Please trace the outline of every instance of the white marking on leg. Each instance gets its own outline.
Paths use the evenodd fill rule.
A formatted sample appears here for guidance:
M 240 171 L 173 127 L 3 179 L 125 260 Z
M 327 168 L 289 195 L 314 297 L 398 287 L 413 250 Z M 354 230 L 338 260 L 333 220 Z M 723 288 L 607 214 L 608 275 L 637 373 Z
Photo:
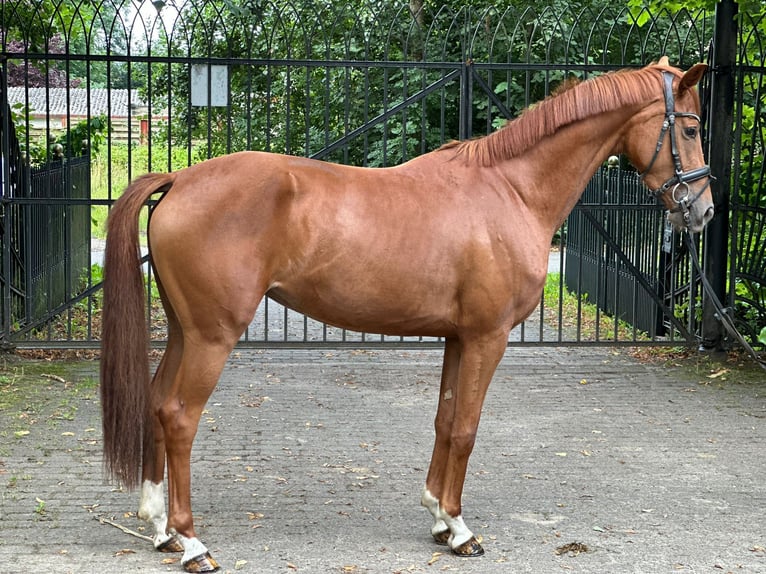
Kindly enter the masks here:
M 456 517 L 452 517 L 441 509 L 440 515 L 448 527 L 451 533 L 448 543 L 450 548 L 454 550 L 473 538 L 473 533 L 465 524 L 461 514 Z
M 175 535 L 182 544 L 184 548 L 184 553 L 182 559 L 182 564 L 185 564 L 191 560 L 208 553 L 208 549 L 196 537 L 192 538 L 187 538 L 180 534 L 176 533 Z
M 165 508 L 165 500 L 163 483 L 156 484 L 146 479 L 142 485 L 138 514 L 139 518 L 151 523 L 154 527 L 155 533 L 153 537 L 153 541 L 155 548 L 159 548 L 163 544 L 173 537 L 167 533 L 167 516 Z
M 421 497 L 421 505 L 426 508 L 427 508 L 434 518 L 434 523 L 431 529 L 432 535 L 440 534 L 448 530 L 448 526 L 441 518 L 439 502 L 437 498 L 432 495 L 427 487 L 424 487 Z

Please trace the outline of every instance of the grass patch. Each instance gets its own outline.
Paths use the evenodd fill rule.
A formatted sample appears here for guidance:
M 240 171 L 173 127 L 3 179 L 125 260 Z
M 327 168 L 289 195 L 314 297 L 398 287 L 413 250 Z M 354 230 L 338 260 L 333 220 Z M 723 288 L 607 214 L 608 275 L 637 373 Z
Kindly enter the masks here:
M 562 330 L 567 333 L 567 337 L 579 341 L 650 341 L 649 335 L 624 321 L 609 315 L 587 300 L 587 294 L 583 294 L 581 298 L 567 290 L 562 280 L 560 273 L 548 273 L 543 293 L 545 309 L 545 319 L 551 325 L 561 325 Z
M 91 198 L 99 200 L 115 200 L 120 197 L 130 181 L 141 175 L 151 172 L 164 173 L 181 169 L 189 165 L 190 156 L 189 149 L 172 147 L 169 155 L 167 145 L 153 144 L 151 149 L 146 145 L 129 145 L 125 143 L 112 143 L 110 147 L 102 146 L 97 156 L 93 158 L 91 165 Z M 107 205 L 91 207 L 91 235 L 102 240 L 106 234 Z M 148 211 L 143 209 L 139 228 L 145 230 L 148 217 Z M 197 148 L 192 148 L 191 161 L 197 161 Z
M 11 357 L 0 359 L 0 436 L 5 440 L 22 440 L 38 425 L 55 428 L 61 421 L 73 420 L 76 415 L 79 401 L 92 400 L 97 396 L 97 382 L 95 378 L 75 374 L 82 368 L 77 363 L 42 361 L 32 361 Z

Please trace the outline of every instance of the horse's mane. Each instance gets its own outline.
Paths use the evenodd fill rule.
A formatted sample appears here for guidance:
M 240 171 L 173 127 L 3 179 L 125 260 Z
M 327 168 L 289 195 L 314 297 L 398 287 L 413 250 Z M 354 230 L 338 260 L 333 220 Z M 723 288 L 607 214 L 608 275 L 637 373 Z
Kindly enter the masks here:
M 487 166 L 515 157 L 545 137 L 551 135 L 560 128 L 595 115 L 626 106 L 630 106 L 663 97 L 657 69 L 643 68 L 638 70 L 628 70 L 613 72 L 582 82 L 568 81 L 547 98 L 527 109 L 518 117 L 499 130 L 487 136 L 471 140 L 450 142 L 441 146 L 441 150 L 454 149 L 456 154 L 464 157 L 466 161 Z

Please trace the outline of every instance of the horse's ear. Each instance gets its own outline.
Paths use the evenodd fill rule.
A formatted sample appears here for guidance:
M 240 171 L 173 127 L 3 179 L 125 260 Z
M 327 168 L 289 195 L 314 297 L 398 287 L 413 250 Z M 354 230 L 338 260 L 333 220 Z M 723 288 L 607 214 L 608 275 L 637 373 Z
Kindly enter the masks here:
M 657 65 L 662 66 L 670 66 L 669 58 L 666 56 L 662 56 L 659 60 Z
M 698 63 L 688 70 L 681 79 L 678 92 L 680 94 L 697 85 L 708 68 L 707 64 L 702 63 Z

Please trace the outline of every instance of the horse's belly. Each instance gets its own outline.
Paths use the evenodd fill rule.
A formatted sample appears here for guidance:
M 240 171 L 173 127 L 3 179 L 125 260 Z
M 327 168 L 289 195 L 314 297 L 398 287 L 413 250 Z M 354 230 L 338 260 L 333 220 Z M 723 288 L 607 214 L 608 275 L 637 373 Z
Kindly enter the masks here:
M 442 295 L 430 299 L 415 291 L 391 293 L 387 295 L 369 290 L 359 289 L 324 290 L 313 286 L 309 288 L 291 288 L 279 285 L 271 288 L 266 294 L 279 303 L 295 311 L 305 314 L 314 319 L 337 327 L 364 332 L 394 335 L 447 336 L 455 333 L 456 322 L 451 313 L 453 305 Z

